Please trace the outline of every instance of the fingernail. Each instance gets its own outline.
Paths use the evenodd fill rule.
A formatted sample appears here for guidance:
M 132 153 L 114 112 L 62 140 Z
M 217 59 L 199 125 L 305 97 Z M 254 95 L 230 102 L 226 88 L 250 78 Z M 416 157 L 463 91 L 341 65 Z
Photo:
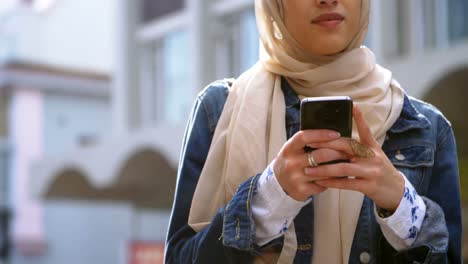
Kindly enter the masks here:
M 337 138 L 341 136 L 339 132 L 333 131 L 332 130 L 329 134 L 330 137 L 333 138 Z

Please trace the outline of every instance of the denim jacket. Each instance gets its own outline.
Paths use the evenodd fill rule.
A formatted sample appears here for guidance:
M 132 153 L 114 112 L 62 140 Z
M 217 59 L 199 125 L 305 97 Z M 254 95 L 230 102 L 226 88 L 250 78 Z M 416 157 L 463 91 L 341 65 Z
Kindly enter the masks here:
M 426 215 L 417 239 L 410 249 L 398 252 L 392 248 L 383 235 L 373 213 L 373 201 L 365 197 L 362 205 L 349 259 L 349 263 L 461 263 L 461 212 L 457 156 L 454 135 L 450 124 L 435 107 L 405 95 L 403 109 L 397 121 L 388 131 L 382 148 L 395 167 L 408 178 L 426 204 Z M 255 192 L 260 171 L 241 184 L 230 202 L 219 210 L 207 227 L 197 233 L 187 224 L 192 198 L 202 169 L 204 165 L 214 132 L 228 94 L 229 80 L 214 82 L 200 93 L 195 103 L 186 129 L 179 166 L 175 198 L 167 237 L 165 263 L 251 263 L 265 248 L 281 250 L 283 237 L 271 242 L 261 248 L 255 244 L 255 227 L 250 208 L 251 192 Z M 313 203 L 310 203 L 299 212 L 294 221 L 298 245 L 294 263 L 311 263 L 313 252 Z M 286 130 L 288 139 L 299 130 L 299 112 L 300 100 L 284 78 L 282 86 L 286 105 Z

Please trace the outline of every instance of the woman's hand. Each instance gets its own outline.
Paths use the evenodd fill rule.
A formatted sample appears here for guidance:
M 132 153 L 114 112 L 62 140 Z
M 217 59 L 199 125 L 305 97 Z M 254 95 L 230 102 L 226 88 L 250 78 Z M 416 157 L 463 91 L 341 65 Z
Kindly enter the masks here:
M 276 177 L 283 190 L 292 198 L 299 201 L 305 201 L 311 196 L 324 191 L 327 187 L 318 185 L 312 181 L 309 176 L 305 175 L 305 168 L 309 166 L 308 157 L 304 150 L 304 146 L 316 143 L 324 143 L 339 139 L 340 135 L 336 132 L 328 130 L 304 130 L 297 133 L 284 144 L 273 164 L 273 169 Z M 314 158 L 317 163 L 320 163 L 343 159 L 349 159 L 348 155 L 341 151 L 325 148 L 313 152 Z
M 404 192 L 404 178 L 393 165 L 382 150 L 379 143 L 374 139 L 367 124 L 358 108 L 354 106 L 353 114 L 362 144 L 368 146 L 375 155 L 365 158 L 356 157 L 349 138 L 341 138 L 333 141 L 310 144 L 311 147 L 320 149 L 321 148 L 331 149 L 347 153 L 351 158 L 349 163 L 340 163 L 307 168 L 305 173 L 308 175 L 308 181 L 315 181 L 315 184 L 324 188 L 331 188 L 353 190 L 361 192 L 371 198 L 378 207 L 394 212 L 399 204 Z M 351 176 L 355 178 L 335 178 L 342 176 Z M 312 153 L 315 156 L 318 149 Z

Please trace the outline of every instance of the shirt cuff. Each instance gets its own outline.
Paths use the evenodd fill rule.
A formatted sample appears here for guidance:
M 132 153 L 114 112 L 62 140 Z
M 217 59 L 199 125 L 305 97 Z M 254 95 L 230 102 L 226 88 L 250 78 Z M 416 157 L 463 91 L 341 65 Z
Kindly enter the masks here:
M 380 226 L 383 234 L 392 247 L 398 251 L 404 250 L 410 248 L 413 244 L 417 237 L 418 233 L 421 228 L 426 212 L 426 205 L 407 178 L 400 172 L 405 181 L 405 190 L 403 196 L 397 209 L 391 216 L 384 218 L 379 216 L 376 207 L 374 203 L 374 211 L 376 219 Z
M 309 203 L 311 198 L 304 202 L 298 201 L 287 195 L 277 180 L 272 167 L 273 161 L 265 170 L 260 177 L 257 183 L 257 191 L 252 198 L 252 202 L 251 206 L 255 227 L 256 237 L 255 241 L 257 245 L 262 246 L 279 237 L 288 229 L 293 220 L 302 208 L 304 206 Z

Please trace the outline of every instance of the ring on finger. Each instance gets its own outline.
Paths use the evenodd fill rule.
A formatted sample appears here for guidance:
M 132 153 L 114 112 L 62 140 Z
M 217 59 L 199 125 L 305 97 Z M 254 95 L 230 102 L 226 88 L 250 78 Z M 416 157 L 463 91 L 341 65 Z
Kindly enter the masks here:
M 352 151 L 353 155 L 359 158 L 371 158 L 375 156 L 375 154 L 374 152 L 369 146 L 365 145 L 354 139 L 349 139 L 349 144 Z
M 312 152 L 308 152 L 307 154 L 308 162 L 311 167 L 317 167 L 318 165 L 318 164 L 315 160 L 313 156 Z

